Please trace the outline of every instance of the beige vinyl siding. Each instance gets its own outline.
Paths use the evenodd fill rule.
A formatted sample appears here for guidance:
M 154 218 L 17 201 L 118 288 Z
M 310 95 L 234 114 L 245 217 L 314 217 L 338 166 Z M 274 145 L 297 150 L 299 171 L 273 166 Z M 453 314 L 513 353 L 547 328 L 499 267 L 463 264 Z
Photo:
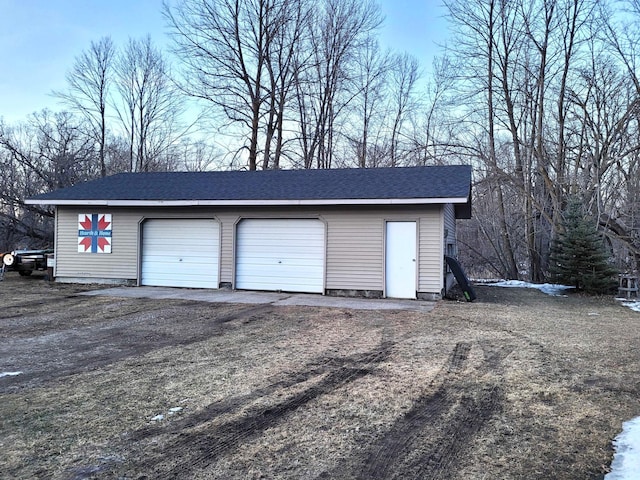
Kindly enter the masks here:
M 418 292 L 439 294 L 443 287 L 442 252 L 443 224 L 440 205 L 416 208 L 384 208 L 354 212 L 353 210 L 322 214 L 328 226 L 326 289 L 384 290 L 384 233 L 386 221 L 418 221 Z
M 233 283 L 234 267 L 234 240 L 236 224 L 242 218 L 318 218 L 326 222 L 325 288 L 331 290 L 384 290 L 384 234 L 386 221 L 416 221 L 418 225 L 418 292 L 439 294 L 442 289 L 443 272 L 442 267 L 444 219 L 442 206 L 431 206 L 339 207 L 291 207 L 259 208 L 255 207 L 233 208 L 189 207 L 179 208 L 112 208 L 106 209 L 59 207 L 56 246 L 56 277 L 134 280 L 138 280 L 139 244 L 139 224 L 146 218 L 216 218 L 220 223 L 221 238 L 220 259 L 220 283 Z M 77 217 L 78 213 L 112 213 L 112 254 L 82 254 L 77 252 Z
M 418 284 L 418 292 L 441 294 L 440 293 L 443 287 L 443 233 L 444 223 L 442 217 L 442 207 L 437 207 L 423 213 L 420 218 L 419 225 L 419 240 L 418 247 L 419 253 Z
M 371 212 L 354 214 L 345 212 L 329 213 L 322 216 L 327 223 L 327 231 L 326 288 L 331 290 L 344 289 L 369 290 L 377 290 L 382 291 L 384 287 L 384 238 L 385 212 Z
M 235 225 L 240 218 L 238 215 L 234 214 L 221 213 L 218 217 L 221 223 L 221 235 L 220 282 L 226 284 L 230 284 L 233 282 L 234 262 L 234 235 Z
M 456 234 L 456 230 L 455 209 L 452 204 L 447 204 L 443 206 L 444 222 L 444 226 L 447 236 L 444 240 L 445 248 L 446 253 L 446 244 L 454 244 L 454 255 L 457 255 Z
M 452 256 L 457 257 L 457 237 L 456 230 L 455 207 L 451 204 L 447 204 L 443 206 L 443 212 L 444 228 L 447 235 L 444 239 L 443 246 L 443 253 Z M 448 267 L 444 264 L 443 269 L 445 273 L 445 290 L 449 290 L 455 283 L 455 279 L 452 273 Z M 452 245 L 451 250 L 449 249 L 448 245 Z
M 140 215 L 134 211 L 109 209 L 59 207 L 56 237 L 56 263 L 55 276 L 92 279 L 117 279 L 132 280 L 137 278 L 138 224 Z M 79 253 L 77 248 L 78 242 L 78 214 L 99 214 L 112 213 L 112 219 L 112 253 L 106 254 Z
M 139 225 L 145 218 L 215 218 L 214 212 L 197 209 L 178 209 L 174 208 L 160 209 L 145 209 L 121 208 L 97 209 L 89 206 L 80 208 L 70 207 L 58 207 L 57 218 L 56 247 L 56 263 L 55 276 L 59 278 L 99 279 L 126 280 L 138 281 L 139 269 Z M 112 253 L 108 254 L 77 253 L 78 214 L 94 214 L 108 213 L 112 214 Z

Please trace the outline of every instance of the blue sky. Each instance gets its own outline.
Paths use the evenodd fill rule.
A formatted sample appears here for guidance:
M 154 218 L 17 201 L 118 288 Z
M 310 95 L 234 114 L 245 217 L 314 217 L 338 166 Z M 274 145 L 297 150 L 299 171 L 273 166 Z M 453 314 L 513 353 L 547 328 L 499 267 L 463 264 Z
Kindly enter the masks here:
M 0 0 L 0 117 L 11 123 L 25 119 L 28 114 L 46 107 L 54 109 L 59 108 L 50 91 L 65 88 L 65 73 L 73 64 L 75 57 L 88 48 L 91 41 L 109 35 L 117 45 L 122 45 L 130 37 L 139 38 L 149 33 L 157 45 L 166 44 L 165 23 L 160 12 L 162 0 Z M 398 51 L 406 51 L 416 56 L 426 70 L 430 67 L 433 57 L 438 51 L 437 43 L 444 43 L 448 34 L 440 0 L 381 0 L 380 4 L 386 20 L 380 36 L 382 45 Z

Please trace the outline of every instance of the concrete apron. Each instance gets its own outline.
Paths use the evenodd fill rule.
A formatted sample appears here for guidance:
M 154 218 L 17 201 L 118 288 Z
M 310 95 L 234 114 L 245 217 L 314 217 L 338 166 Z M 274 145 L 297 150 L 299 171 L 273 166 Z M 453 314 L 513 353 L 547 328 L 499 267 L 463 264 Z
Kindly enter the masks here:
M 116 287 L 105 289 L 84 292 L 80 295 L 95 296 L 106 296 L 136 298 L 181 299 L 214 303 L 261 304 L 270 304 L 276 306 L 306 306 L 364 310 L 404 310 L 424 312 L 429 312 L 434 308 L 435 302 L 420 300 L 388 299 L 372 299 L 291 293 L 220 290 L 157 287 Z

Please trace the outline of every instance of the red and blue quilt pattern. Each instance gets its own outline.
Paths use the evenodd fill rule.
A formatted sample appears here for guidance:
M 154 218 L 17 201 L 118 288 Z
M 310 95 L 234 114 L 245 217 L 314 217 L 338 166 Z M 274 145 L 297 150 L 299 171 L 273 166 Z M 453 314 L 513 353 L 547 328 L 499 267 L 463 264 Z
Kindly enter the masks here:
M 78 253 L 111 253 L 112 219 L 112 214 L 78 214 Z

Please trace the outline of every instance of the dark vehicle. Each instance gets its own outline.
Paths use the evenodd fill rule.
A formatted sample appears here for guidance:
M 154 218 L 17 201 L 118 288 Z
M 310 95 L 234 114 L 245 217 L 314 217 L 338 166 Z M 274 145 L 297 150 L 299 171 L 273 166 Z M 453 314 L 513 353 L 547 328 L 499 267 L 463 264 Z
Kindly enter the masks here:
M 17 250 L 10 253 L 2 254 L 2 259 L 3 269 L 7 271 L 16 271 L 22 276 L 29 276 L 35 271 L 46 271 L 47 267 L 47 256 L 53 254 L 55 250 L 49 249 L 43 250 Z

